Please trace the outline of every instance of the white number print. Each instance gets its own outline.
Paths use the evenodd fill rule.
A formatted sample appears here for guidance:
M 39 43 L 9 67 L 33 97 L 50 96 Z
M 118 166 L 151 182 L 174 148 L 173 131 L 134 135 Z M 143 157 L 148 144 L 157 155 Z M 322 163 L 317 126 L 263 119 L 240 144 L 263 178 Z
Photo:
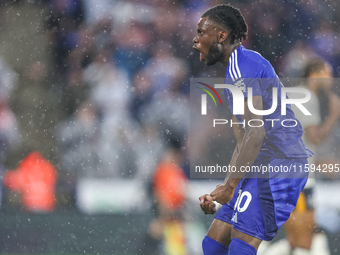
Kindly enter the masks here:
M 235 210 L 237 209 L 238 212 L 244 212 L 248 207 L 252 199 L 252 194 L 247 191 L 242 192 L 240 189 L 238 197 L 235 204 L 234 209 Z M 242 207 L 241 208 L 241 204 L 242 202 L 244 197 L 246 197 L 246 199 Z M 241 192 L 241 196 L 240 194 Z

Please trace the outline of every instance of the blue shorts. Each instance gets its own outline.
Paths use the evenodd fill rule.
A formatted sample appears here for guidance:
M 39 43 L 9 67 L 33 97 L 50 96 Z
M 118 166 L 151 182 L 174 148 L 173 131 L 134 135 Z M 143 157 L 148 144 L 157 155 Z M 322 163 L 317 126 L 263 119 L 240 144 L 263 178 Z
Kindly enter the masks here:
M 295 207 L 300 194 L 306 184 L 308 176 L 308 172 L 300 171 L 307 163 L 307 159 L 290 159 L 272 158 L 268 156 L 259 155 L 253 164 L 254 165 L 262 166 L 267 165 L 280 167 L 284 166 L 291 171 L 284 174 L 281 172 L 251 173 L 247 173 L 237 186 L 233 199 L 228 204 L 224 204 L 215 216 L 215 218 L 230 224 L 237 230 L 260 239 L 268 241 L 274 238 L 278 230 L 288 219 L 292 211 Z

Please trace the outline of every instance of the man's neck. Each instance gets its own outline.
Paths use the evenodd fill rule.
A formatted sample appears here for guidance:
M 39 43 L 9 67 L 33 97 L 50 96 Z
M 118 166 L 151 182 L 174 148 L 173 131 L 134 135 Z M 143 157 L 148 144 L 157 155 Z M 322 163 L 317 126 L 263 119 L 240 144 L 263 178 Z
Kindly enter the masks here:
M 228 65 L 229 59 L 233 51 L 237 49 L 241 44 L 241 42 L 239 42 L 229 45 L 227 49 L 225 49 L 226 54 L 222 60 L 221 62 L 226 68 Z

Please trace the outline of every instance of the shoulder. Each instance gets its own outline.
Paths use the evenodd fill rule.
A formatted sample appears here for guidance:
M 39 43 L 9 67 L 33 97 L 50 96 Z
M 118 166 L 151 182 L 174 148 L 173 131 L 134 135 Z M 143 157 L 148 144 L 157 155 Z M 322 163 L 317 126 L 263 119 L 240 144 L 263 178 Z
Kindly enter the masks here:
M 240 71 L 241 69 L 244 75 L 241 75 L 245 78 L 253 78 L 255 74 L 256 76 L 254 77 L 258 77 L 265 78 L 265 77 L 272 78 L 277 77 L 277 76 L 274 69 L 268 60 L 264 58 L 261 54 L 255 51 L 249 50 L 245 48 L 242 45 L 242 47 L 239 51 L 239 59 Z

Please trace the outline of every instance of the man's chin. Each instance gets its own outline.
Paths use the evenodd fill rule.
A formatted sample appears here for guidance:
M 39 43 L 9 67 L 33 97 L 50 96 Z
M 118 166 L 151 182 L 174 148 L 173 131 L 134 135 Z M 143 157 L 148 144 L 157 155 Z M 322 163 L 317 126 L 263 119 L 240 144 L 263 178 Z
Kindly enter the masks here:
M 211 61 L 207 60 L 204 60 L 204 61 L 206 65 L 206 66 L 210 66 L 214 65 L 219 61 L 215 60 L 209 60 Z
M 203 57 L 200 59 L 200 61 L 205 63 L 207 67 L 208 66 L 211 66 L 217 63 L 218 61 L 215 59 L 208 59 L 210 58 L 207 59 Z

